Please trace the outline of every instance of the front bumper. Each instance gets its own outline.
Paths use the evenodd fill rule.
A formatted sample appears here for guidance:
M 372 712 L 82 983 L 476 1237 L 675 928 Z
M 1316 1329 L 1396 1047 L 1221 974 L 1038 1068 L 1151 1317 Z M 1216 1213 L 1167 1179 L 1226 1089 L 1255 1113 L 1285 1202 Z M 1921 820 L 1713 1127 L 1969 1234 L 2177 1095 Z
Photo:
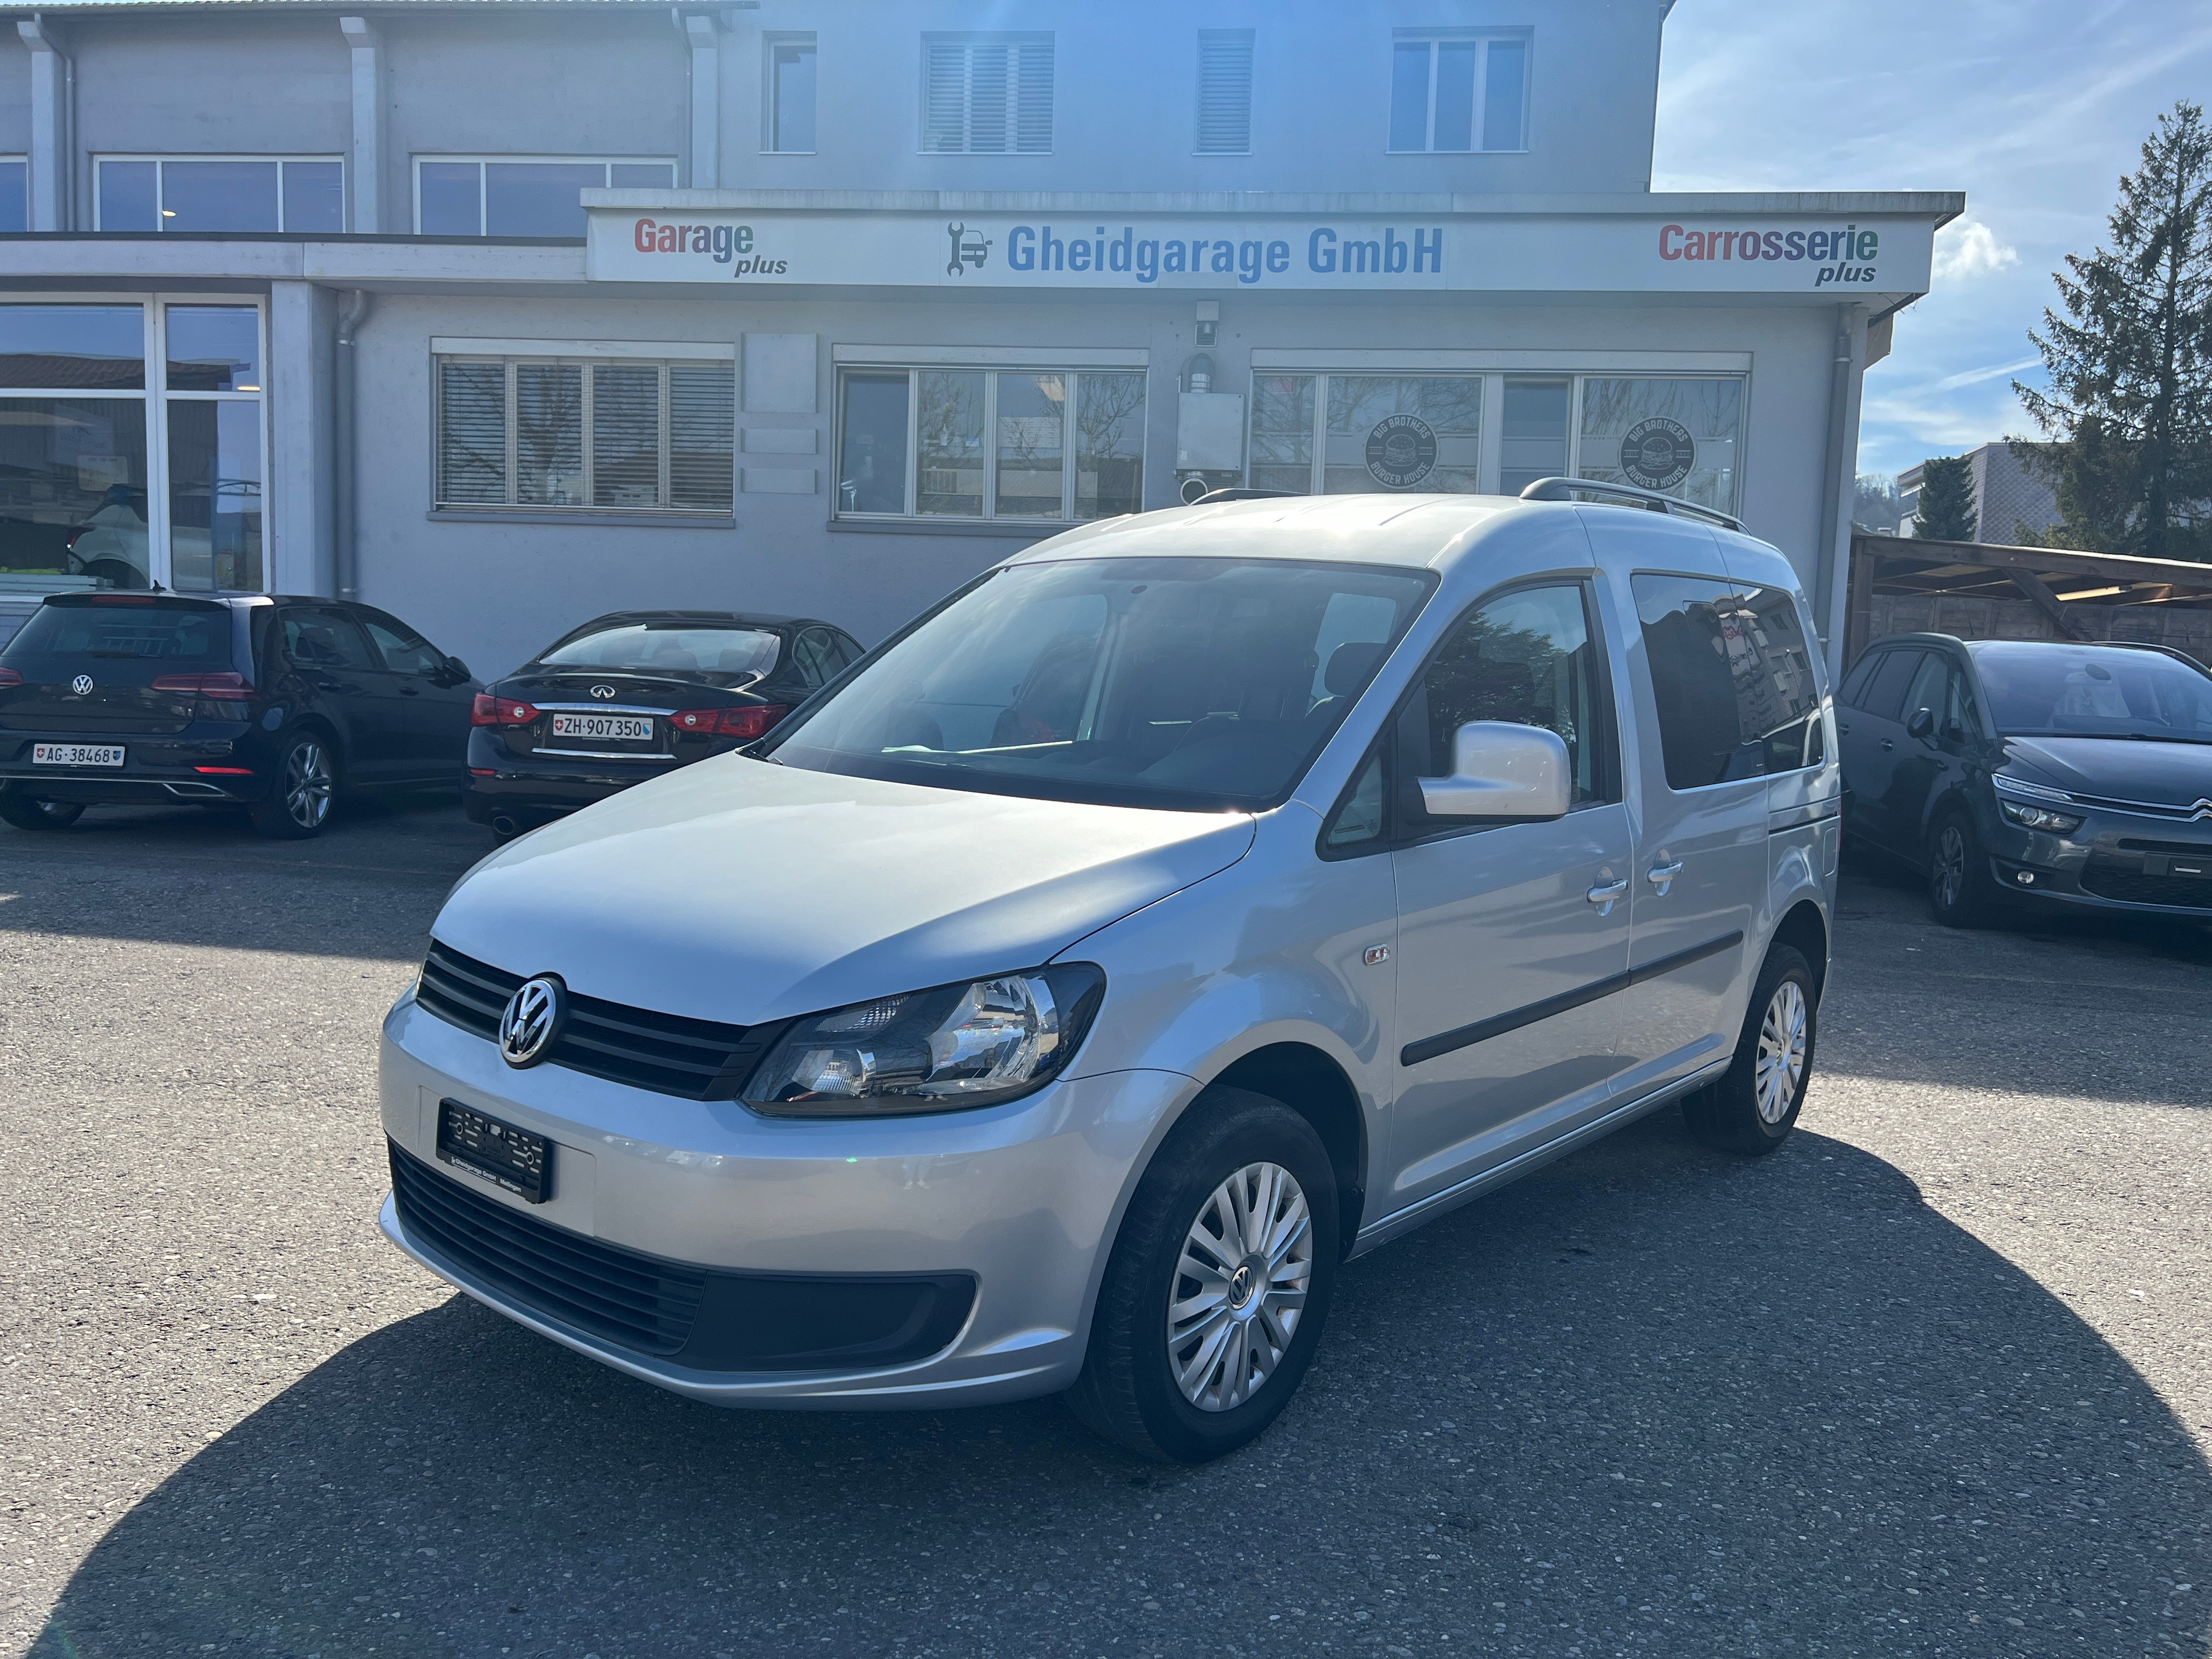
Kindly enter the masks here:
M 2212 921 L 2212 821 L 2161 819 L 2070 805 L 2063 810 L 2085 812 L 2081 827 L 2065 837 L 2023 829 L 2002 817 L 1990 838 L 1990 866 L 1993 883 L 2009 902 L 2033 907 Z
M 1064 1389 L 1079 1370 L 1097 1281 L 1148 1147 L 1199 1084 L 1178 1073 L 1133 1071 L 1068 1079 L 1006 1106 L 914 1118 L 811 1121 L 763 1119 L 738 1103 L 685 1101 L 545 1066 L 519 1073 L 500 1062 L 493 1044 L 418 1009 L 410 994 L 387 1017 L 380 1060 L 384 1129 L 399 1152 L 535 1221 L 664 1261 L 732 1273 L 866 1278 L 921 1274 L 973 1280 L 965 1323 L 942 1349 L 906 1364 L 799 1372 L 703 1371 L 593 1334 L 474 1273 L 411 1231 L 390 1198 L 380 1216 L 385 1234 L 434 1273 L 520 1323 L 627 1374 L 712 1404 L 793 1408 L 895 1408 L 1015 1400 Z M 438 1103 L 448 1097 L 550 1139 L 556 1148 L 554 1194 L 540 1206 L 475 1182 L 435 1158 Z

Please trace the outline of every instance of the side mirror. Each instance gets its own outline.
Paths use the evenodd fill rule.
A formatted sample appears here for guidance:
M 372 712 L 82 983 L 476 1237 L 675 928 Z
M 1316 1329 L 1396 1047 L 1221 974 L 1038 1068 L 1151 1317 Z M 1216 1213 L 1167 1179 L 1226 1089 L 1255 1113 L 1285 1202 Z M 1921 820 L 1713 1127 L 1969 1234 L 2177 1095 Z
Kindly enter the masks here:
M 455 678 L 457 682 L 468 680 L 472 678 L 470 669 L 464 660 L 456 656 L 450 656 L 447 658 L 447 669 Z
M 1935 718 L 1931 709 L 1923 707 L 1916 709 L 1907 720 L 1905 729 L 1908 736 L 1914 738 L 1927 738 L 1935 731 Z
M 1479 721 L 1462 725 L 1455 733 L 1453 773 L 1449 778 L 1419 778 L 1425 807 L 1431 816 L 1475 818 L 1553 819 L 1564 816 L 1571 805 L 1570 757 L 1565 740 L 1548 729 L 1506 722 Z

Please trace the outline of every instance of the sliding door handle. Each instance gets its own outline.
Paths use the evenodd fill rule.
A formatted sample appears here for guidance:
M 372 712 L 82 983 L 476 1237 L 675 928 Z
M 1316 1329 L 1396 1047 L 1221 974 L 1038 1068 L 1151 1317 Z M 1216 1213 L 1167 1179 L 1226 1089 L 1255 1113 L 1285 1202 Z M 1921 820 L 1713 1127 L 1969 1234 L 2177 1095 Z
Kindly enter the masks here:
M 1601 916 L 1608 915 L 1612 905 L 1625 895 L 1629 884 L 1626 878 L 1608 883 L 1595 885 L 1587 890 L 1585 896 L 1588 902 L 1596 907 Z
M 1659 896 L 1665 896 L 1673 880 L 1680 874 L 1684 867 L 1680 860 L 1670 863 L 1654 866 L 1647 872 L 1647 878 L 1654 886 Z

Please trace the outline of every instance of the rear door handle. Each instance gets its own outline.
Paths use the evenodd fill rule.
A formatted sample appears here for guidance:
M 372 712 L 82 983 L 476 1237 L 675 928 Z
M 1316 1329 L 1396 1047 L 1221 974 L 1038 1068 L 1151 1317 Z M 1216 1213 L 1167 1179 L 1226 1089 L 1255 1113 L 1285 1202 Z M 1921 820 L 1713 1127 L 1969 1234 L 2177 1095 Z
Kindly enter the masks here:
M 1884 752 L 1893 751 L 1894 743 L 1892 739 L 1886 738 L 1881 740 L 1880 746 Z
M 410 696 L 416 696 L 420 695 L 420 688 L 413 685 L 402 685 L 400 689 L 401 694 Z
M 1595 885 L 1587 890 L 1585 896 L 1589 902 L 1596 907 L 1601 916 L 1608 915 L 1612 905 L 1626 893 L 1629 884 L 1624 877 L 1607 884 Z
M 1681 873 L 1684 866 L 1682 861 L 1677 860 L 1663 866 L 1655 866 L 1647 872 L 1647 879 L 1653 884 L 1659 896 L 1665 896 L 1673 880 Z

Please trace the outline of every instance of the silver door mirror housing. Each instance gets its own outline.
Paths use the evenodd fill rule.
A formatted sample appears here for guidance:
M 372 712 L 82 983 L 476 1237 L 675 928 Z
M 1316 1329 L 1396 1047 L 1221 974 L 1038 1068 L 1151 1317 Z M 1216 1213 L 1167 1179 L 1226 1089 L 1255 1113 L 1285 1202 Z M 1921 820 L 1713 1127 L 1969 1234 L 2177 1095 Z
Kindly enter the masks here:
M 1566 744 L 1558 734 L 1546 728 L 1507 722 L 1480 721 L 1462 725 L 1455 733 L 1453 775 L 1447 778 L 1419 778 L 1425 810 L 1432 816 L 1477 818 L 1550 819 L 1565 816 L 1571 804 L 1571 762 Z

